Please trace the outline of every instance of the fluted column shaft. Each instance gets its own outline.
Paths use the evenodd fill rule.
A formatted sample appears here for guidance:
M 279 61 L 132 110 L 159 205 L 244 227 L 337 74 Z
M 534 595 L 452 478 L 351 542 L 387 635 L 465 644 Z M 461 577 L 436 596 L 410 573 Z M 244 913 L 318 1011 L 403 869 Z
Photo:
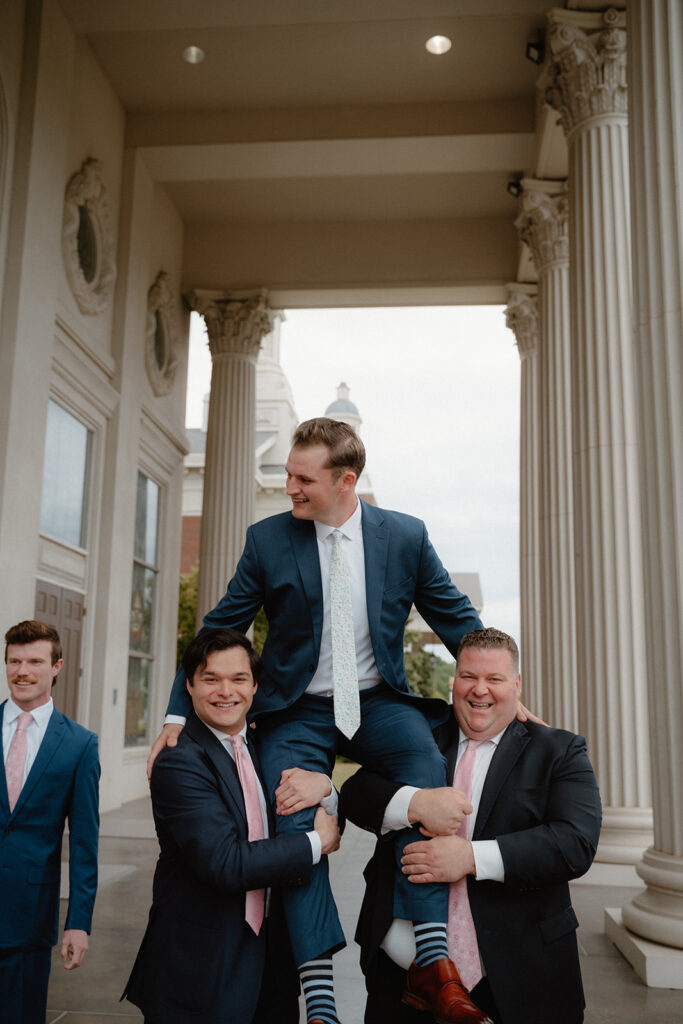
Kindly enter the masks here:
M 540 715 L 544 714 L 541 686 L 541 650 L 539 552 L 539 488 L 538 347 L 538 313 L 535 287 L 522 284 L 508 285 L 509 300 L 506 310 L 506 323 L 515 335 L 521 362 L 520 403 L 520 574 L 521 656 L 524 698 L 528 706 Z
M 648 694 L 654 790 L 654 846 L 646 852 L 637 869 L 648 888 L 622 909 L 623 922 L 629 929 L 655 942 L 683 949 L 683 536 L 683 12 L 679 0 L 643 0 L 629 7 L 631 146 L 635 334 L 637 377 L 638 438 L 642 454 L 640 459 L 644 548 Z
M 239 299 L 217 298 L 195 291 L 190 298 L 191 305 L 205 317 L 212 360 L 200 542 L 197 618 L 198 625 L 205 614 L 215 606 L 231 578 L 244 545 L 246 531 L 254 516 L 255 468 L 255 365 L 262 339 L 272 328 L 272 313 L 267 307 L 264 294 Z
M 549 38 L 555 76 L 546 98 L 559 110 L 569 144 L 570 284 L 572 340 L 571 376 L 578 704 L 579 730 L 586 735 L 602 794 L 604 815 L 598 859 L 628 862 L 636 860 L 651 840 L 649 743 L 644 641 L 644 612 L 637 440 L 635 430 L 635 379 L 632 341 L 625 32 L 623 15 L 612 9 L 603 14 L 551 11 Z
M 516 223 L 522 239 L 529 245 L 538 273 L 540 335 L 539 360 L 540 552 L 543 715 L 555 726 L 577 731 L 577 708 L 572 480 L 572 450 L 570 366 L 571 345 L 568 272 L 567 201 L 564 185 L 526 180 L 523 184 L 522 212 Z

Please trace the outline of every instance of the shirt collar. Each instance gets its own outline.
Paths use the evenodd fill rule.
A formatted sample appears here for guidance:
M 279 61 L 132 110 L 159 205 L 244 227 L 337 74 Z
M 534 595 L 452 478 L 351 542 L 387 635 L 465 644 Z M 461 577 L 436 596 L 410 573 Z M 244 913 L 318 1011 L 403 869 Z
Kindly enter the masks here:
M 503 735 L 507 728 L 507 725 L 496 735 L 480 742 L 484 743 L 491 742 L 497 746 L 502 738 Z M 459 747 L 466 743 L 470 737 L 466 736 L 463 731 L 459 727 Z
M 46 703 L 30 711 L 34 721 L 39 725 L 42 725 L 46 723 L 51 715 L 54 707 L 53 699 L 50 697 Z M 4 723 L 8 724 L 12 723 L 22 714 L 24 709 L 21 708 L 14 703 L 11 697 L 9 697 L 6 704 L 3 719 Z
M 229 734 L 219 730 L 205 723 L 204 723 L 209 730 L 211 732 L 215 735 L 217 739 L 223 743 L 228 743 L 231 735 L 235 734 Z M 246 722 L 239 734 L 246 743 L 248 728 Z
M 351 516 L 340 526 L 336 527 L 316 521 L 314 523 L 318 542 L 324 542 L 335 530 L 339 530 L 345 538 L 354 541 L 360 537 L 362 526 L 362 505 L 360 500 L 357 500 L 357 504 L 355 509 Z

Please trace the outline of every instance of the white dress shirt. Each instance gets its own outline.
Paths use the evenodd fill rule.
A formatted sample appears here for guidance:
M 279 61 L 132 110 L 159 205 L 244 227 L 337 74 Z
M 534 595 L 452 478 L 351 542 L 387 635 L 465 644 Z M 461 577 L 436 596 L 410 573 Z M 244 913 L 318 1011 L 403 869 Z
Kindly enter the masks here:
M 382 679 L 375 662 L 368 624 L 365 578 L 365 565 L 362 526 L 362 506 L 359 500 L 355 510 L 342 526 L 336 527 L 314 521 L 320 566 L 323 601 L 323 621 L 319 660 L 315 673 L 306 692 L 319 695 L 332 696 L 333 691 L 329 572 L 333 543 L 332 534 L 336 529 L 342 534 L 341 551 L 348 567 L 350 581 L 354 637 L 359 687 L 361 691 L 375 687 Z
M 365 581 L 365 563 L 362 530 L 362 505 L 358 500 L 356 508 L 347 521 L 338 528 L 314 521 L 319 558 L 323 599 L 323 624 L 318 665 L 306 692 L 331 697 L 333 693 L 332 658 L 329 583 L 329 571 L 333 542 L 331 535 L 337 528 L 342 534 L 342 552 L 349 570 L 359 690 L 369 689 L 381 683 L 381 676 L 375 662 L 370 636 L 367 609 Z M 185 724 L 186 717 L 170 714 L 164 718 L 164 724 Z
M 504 728 L 499 734 L 481 743 L 475 753 L 471 800 L 473 811 L 468 817 L 468 837 L 473 833 L 486 776 L 494 754 L 505 730 Z M 401 919 L 395 919 L 384 938 L 381 947 L 393 961 L 407 969 L 416 954 L 412 923 Z M 487 880 L 504 882 L 504 865 L 497 840 L 472 841 L 472 846 L 477 881 Z M 418 791 L 415 787 L 405 786 L 399 789 L 387 805 L 382 825 L 382 833 L 409 827 L 408 808 L 413 795 Z M 459 729 L 459 742 L 455 770 L 466 748 L 468 739 Z
M 26 730 L 27 753 L 22 783 L 22 787 L 25 782 L 32 767 L 45 734 L 54 706 L 51 696 L 47 702 L 31 711 L 32 719 Z M 6 763 L 9 749 L 17 727 L 17 720 L 24 710 L 16 705 L 10 697 L 4 707 L 2 731 L 3 755 L 3 762 Z

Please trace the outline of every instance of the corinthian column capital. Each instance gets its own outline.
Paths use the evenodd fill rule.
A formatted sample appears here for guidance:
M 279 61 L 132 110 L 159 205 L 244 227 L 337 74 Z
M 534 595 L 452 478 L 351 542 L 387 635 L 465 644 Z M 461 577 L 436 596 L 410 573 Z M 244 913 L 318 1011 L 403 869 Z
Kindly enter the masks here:
M 607 116 L 627 116 L 626 47 L 625 14 L 612 8 L 600 13 L 585 13 L 555 9 L 549 12 L 548 47 L 551 62 L 550 83 L 546 91 L 546 101 L 559 112 L 561 123 L 567 136 L 592 119 Z
M 505 310 L 506 325 L 514 334 L 521 359 L 535 350 L 538 344 L 539 332 L 538 307 L 536 289 L 532 286 L 521 284 L 510 284 L 508 288 L 508 303 Z
M 211 354 L 214 360 L 222 356 L 241 355 L 256 359 L 263 339 L 273 328 L 275 312 L 268 307 L 266 290 L 244 296 L 234 296 L 198 291 L 194 291 L 187 296 L 187 301 L 193 309 L 204 317 L 207 329 Z
M 535 265 L 539 274 L 552 265 L 568 262 L 568 199 L 565 185 L 527 180 L 522 182 L 522 211 L 515 222 L 520 238 L 530 248 Z

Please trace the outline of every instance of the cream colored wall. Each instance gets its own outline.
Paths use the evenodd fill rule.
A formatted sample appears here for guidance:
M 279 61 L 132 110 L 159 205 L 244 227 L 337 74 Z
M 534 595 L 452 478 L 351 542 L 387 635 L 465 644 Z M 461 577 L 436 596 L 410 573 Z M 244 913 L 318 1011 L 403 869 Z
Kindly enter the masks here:
M 107 191 L 110 225 L 117 245 L 125 116 L 122 108 L 108 81 L 104 76 L 88 44 L 80 38 L 76 38 L 71 99 L 66 181 L 78 171 L 86 159 L 93 158 L 102 161 L 102 176 Z M 107 362 L 111 361 L 111 345 L 113 305 L 100 314 L 87 315 L 80 312 L 67 278 L 63 258 L 58 261 L 58 292 L 57 316 L 63 319 L 94 356 Z
M 123 750 L 136 485 L 138 467 L 161 487 L 154 687 L 150 707 L 151 732 L 154 737 L 174 675 L 187 351 L 189 321 L 179 293 L 184 228 L 164 188 L 155 184 L 138 156 L 124 149 L 125 114 L 87 43 L 75 37 L 55 0 L 30 7 L 23 50 L 23 7 L 15 2 L 4 16 L 0 38 L 0 72 L 7 113 L 7 160 L 3 190 L 13 201 L 0 221 L 2 310 L 0 332 L 0 540 L 6 584 L 0 593 L 0 622 L 2 626 L 33 615 L 36 575 L 86 593 L 79 719 L 99 734 L 102 767 L 101 804 L 103 810 L 146 793 L 145 750 Z M 65 184 L 89 156 L 101 160 L 116 248 L 117 278 L 112 304 L 101 314 L 82 315 L 73 297 L 63 265 L 61 235 Z M 47 403 L 52 394 L 94 432 L 87 549 L 76 549 L 39 535 L 41 492 Z M 148 291 L 160 270 L 167 271 L 174 292 L 178 339 L 178 365 L 171 394 L 156 398 L 148 381 L 144 360 Z
M 14 36 L 8 43 L 26 58 L 18 92 L 15 63 L 10 78 L 10 121 L 15 149 L 4 264 L 2 316 L 0 323 L 0 477 L 0 549 L 3 553 L 3 577 L 12 584 L 0 590 L 0 623 L 12 623 L 33 613 L 39 537 L 40 498 L 47 403 L 49 394 L 59 267 L 61 259 L 61 227 L 64 186 L 68 164 L 68 140 L 70 124 L 70 98 L 74 64 L 74 38 L 55 0 L 46 0 L 43 6 L 30 5 L 23 46 L 15 5 Z
M 20 88 L 21 55 L 23 44 L 23 27 L 24 5 L 21 1 L 3 5 L 3 23 L 0 35 L 0 305 L 1 309 L 6 265 L 5 261 L 9 228 L 9 206 L 16 135 Z
M 146 794 L 146 748 L 123 750 L 136 481 L 138 467 L 161 486 L 162 506 L 159 528 L 159 567 L 154 676 L 149 707 L 152 739 L 161 721 L 174 673 L 181 521 L 182 458 L 185 451 L 184 414 L 189 317 L 182 310 L 179 296 L 176 310 L 179 336 L 179 364 L 171 394 L 160 398 L 154 396 L 145 371 L 144 346 L 147 317 L 147 294 L 159 270 L 165 270 L 177 288 L 183 239 L 182 224 L 162 187 L 155 185 L 139 155 L 126 150 L 124 161 L 117 285 L 112 343 L 121 400 L 110 426 L 109 474 L 105 484 L 102 551 L 106 560 L 98 602 L 95 649 L 103 652 L 101 685 L 90 719 L 100 732 L 103 767 L 100 799 L 106 808 Z

